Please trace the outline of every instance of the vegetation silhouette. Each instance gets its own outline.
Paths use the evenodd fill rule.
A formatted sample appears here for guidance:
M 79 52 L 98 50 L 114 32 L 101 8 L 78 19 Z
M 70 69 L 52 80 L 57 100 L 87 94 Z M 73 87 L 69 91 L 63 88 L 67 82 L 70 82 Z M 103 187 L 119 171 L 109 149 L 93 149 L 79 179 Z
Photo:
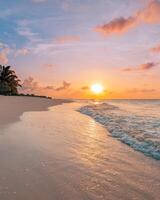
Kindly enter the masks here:
M 13 96 L 22 96 L 33 97 L 37 97 L 51 99 L 53 98 L 41 95 L 30 94 L 26 94 L 20 93 L 19 95 L 18 88 L 18 87 L 22 87 L 21 82 L 21 81 L 16 74 L 14 70 L 11 69 L 11 66 L 6 66 L 0 65 L 0 95 Z
M 0 65 L 0 94 L 3 95 L 18 95 L 18 87 L 22 87 L 23 86 L 19 83 L 21 82 L 17 75 L 16 75 L 15 71 L 11 69 L 11 66 L 4 66 Z

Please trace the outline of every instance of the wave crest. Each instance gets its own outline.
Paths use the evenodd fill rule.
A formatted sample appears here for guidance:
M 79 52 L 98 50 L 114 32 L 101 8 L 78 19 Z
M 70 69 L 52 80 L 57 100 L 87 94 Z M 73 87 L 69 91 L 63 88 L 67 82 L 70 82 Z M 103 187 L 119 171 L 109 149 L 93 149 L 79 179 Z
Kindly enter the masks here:
M 136 150 L 143 152 L 145 155 L 150 156 L 158 160 L 160 160 L 160 121 L 157 117 L 149 116 L 137 115 L 133 113 L 125 111 L 116 106 L 108 104 L 109 103 L 103 103 L 99 104 L 93 104 L 82 107 L 78 110 L 80 112 L 89 116 L 90 116 L 100 123 L 106 127 L 113 137 L 115 137 L 124 143 L 130 146 Z

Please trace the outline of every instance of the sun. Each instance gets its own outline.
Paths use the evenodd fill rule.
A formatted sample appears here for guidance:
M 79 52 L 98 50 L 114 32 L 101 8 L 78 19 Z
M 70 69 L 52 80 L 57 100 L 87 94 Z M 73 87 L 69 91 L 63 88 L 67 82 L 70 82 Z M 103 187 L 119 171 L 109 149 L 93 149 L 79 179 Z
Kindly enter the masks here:
M 99 95 L 99 94 L 103 93 L 104 89 L 103 85 L 98 83 L 94 84 L 93 84 L 90 89 L 91 89 L 91 91 L 95 94 Z

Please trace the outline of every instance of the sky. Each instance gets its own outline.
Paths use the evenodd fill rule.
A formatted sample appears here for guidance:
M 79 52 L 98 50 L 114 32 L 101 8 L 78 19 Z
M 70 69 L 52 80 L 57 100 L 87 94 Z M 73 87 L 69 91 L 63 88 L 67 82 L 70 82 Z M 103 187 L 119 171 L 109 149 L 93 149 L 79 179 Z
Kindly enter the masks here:
M 105 89 L 100 98 L 160 98 L 160 0 L 73 0 L 0 0 L 0 64 L 12 66 L 22 81 L 22 92 L 29 93 L 52 96 L 58 98 L 94 98 L 95 96 L 90 90 L 90 86 L 95 83 L 99 83 L 103 85 Z

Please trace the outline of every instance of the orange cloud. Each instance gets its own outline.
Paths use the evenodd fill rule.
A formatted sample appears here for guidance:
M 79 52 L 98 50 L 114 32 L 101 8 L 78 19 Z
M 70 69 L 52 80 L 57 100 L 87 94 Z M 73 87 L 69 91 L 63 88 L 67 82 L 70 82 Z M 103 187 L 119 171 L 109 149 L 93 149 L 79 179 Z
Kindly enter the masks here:
M 158 66 L 159 63 L 149 62 L 148 63 L 142 64 L 138 66 L 133 68 L 134 67 L 130 67 L 121 69 L 121 71 L 127 72 L 134 71 L 146 71 L 151 69 L 157 66 Z
M 152 48 L 151 47 L 151 51 L 155 53 L 159 53 L 160 51 L 160 45 L 157 46 Z
M 156 23 L 160 23 L 160 2 L 158 0 L 154 0 L 152 1 L 151 1 L 147 7 L 143 10 L 138 12 L 136 15 L 137 22 L 138 21 L 144 23 L 150 23 L 148 24 Z
M 68 89 L 71 85 L 72 84 L 65 81 L 64 80 L 62 86 L 55 88 L 56 91 L 59 91 Z
M 71 35 L 69 36 L 61 36 L 56 38 L 56 42 L 60 44 L 62 44 L 72 42 L 76 42 L 80 41 L 80 37 L 78 36 Z
M 155 1 L 150 2 L 148 6 L 144 9 L 140 11 L 135 13 L 134 15 L 127 18 L 121 17 L 113 20 L 105 24 L 97 26 L 95 29 L 95 31 L 99 32 L 106 36 L 113 34 L 119 34 L 127 32 L 131 29 L 139 25 L 144 23 L 149 24 L 160 23 L 160 2 L 157 0 L 153 0 Z
M 136 22 L 135 18 L 131 17 L 130 17 L 126 19 L 122 17 L 115 19 L 110 22 L 106 24 L 102 25 L 96 27 L 95 31 L 99 32 L 105 35 L 113 34 L 117 34 L 126 32 L 130 29 L 135 26 L 137 22 Z
M 84 86 L 80 89 L 85 90 L 89 90 L 90 89 L 89 86 Z
M 134 88 L 126 91 L 129 93 L 149 93 L 158 92 L 158 90 L 154 89 L 149 89 L 141 88 L 143 89 L 138 88 Z
M 48 90 L 54 90 L 54 87 L 52 86 L 46 86 L 45 89 Z
M 147 70 L 151 69 L 156 66 L 157 66 L 157 63 L 151 62 L 143 64 L 142 64 L 137 68 L 140 70 Z

